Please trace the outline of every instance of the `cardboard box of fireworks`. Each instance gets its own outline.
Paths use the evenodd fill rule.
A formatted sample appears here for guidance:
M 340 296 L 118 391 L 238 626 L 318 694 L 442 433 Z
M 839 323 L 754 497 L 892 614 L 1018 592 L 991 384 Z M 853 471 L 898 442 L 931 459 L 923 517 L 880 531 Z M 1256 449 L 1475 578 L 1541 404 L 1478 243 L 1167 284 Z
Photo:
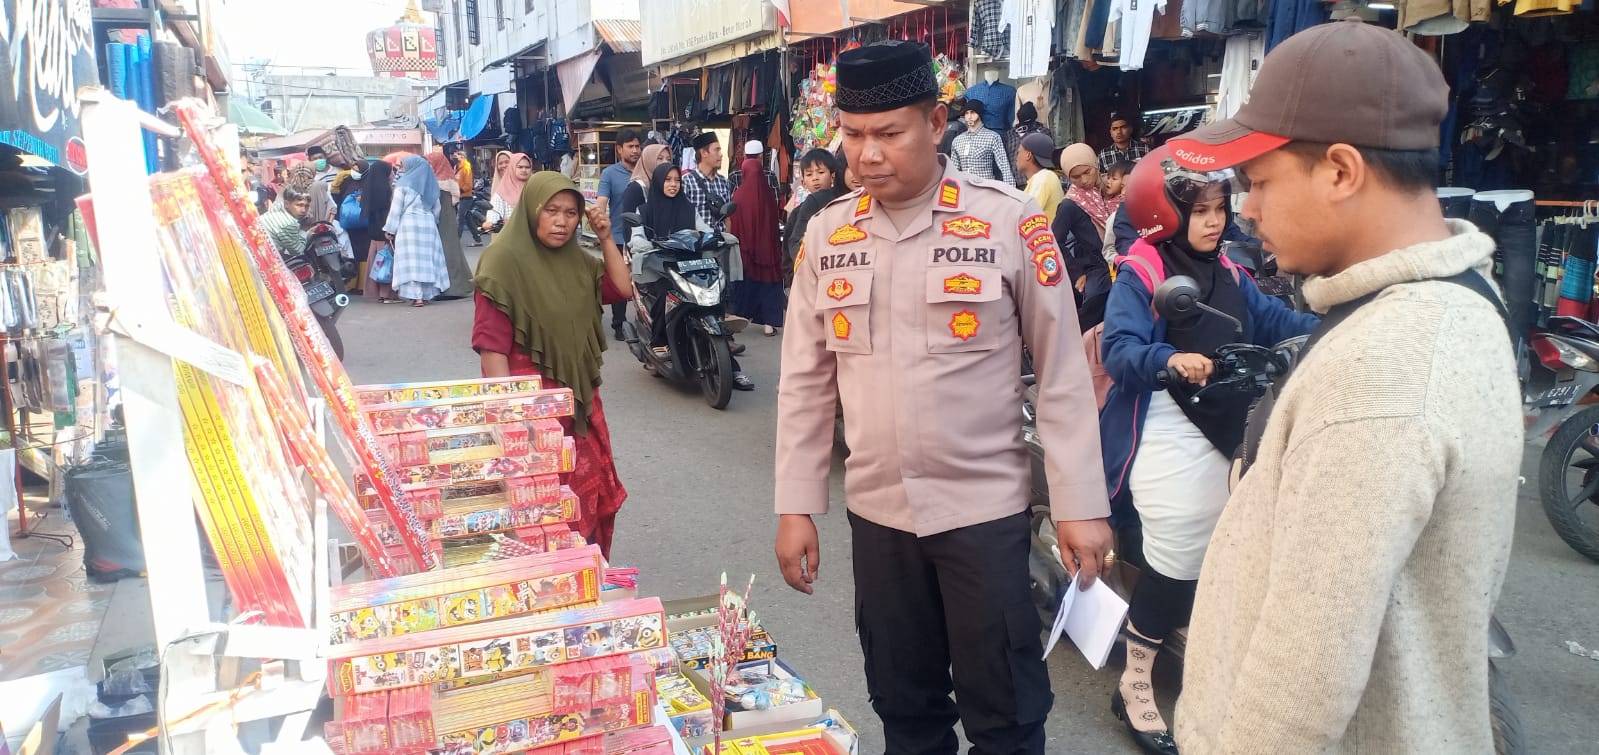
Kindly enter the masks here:
M 792 729 L 797 725 L 823 717 L 826 709 L 821 699 L 802 678 L 777 658 L 741 663 L 733 675 L 735 681 L 728 686 L 724 731 L 737 732 L 776 725 Z M 706 701 L 711 699 L 711 681 L 708 669 L 684 670 L 684 675 Z
M 677 652 L 681 666 L 684 670 L 703 669 L 709 660 L 710 637 L 715 634 L 718 618 L 717 608 L 718 598 L 715 594 L 699 597 L 663 601 L 670 646 Z M 757 626 L 739 663 L 760 660 L 777 658 L 777 645 L 765 630 Z
M 859 735 L 850 723 L 836 710 L 827 710 L 824 716 L 812 720 L 748 727 L 723 733 L 721 755 L 769 755 L 774 752 L 822 755 L 860 755 Z M 693 755 L 711 755 L 713 739 L 708 735 L 703 737 L 685 738 L 685 745 Z

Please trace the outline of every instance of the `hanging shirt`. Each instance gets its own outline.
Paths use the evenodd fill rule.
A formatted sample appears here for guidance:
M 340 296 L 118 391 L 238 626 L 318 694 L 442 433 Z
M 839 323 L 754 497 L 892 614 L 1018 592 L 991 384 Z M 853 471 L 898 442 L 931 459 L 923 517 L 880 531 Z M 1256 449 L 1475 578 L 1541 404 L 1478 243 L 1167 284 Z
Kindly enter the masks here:
M 1119 52 L 1119 63 L 1122 71 L 1142 70 L 1152 30 L 1154 15 L 1157 11 L 1164 12 L 1166 5 L 1165 0 L 1114 0 L 1110 13 L 1110 22 L 1120 21 Z
M 982 102 L 984 106 L 983 124 L 989 129 L 998 132 L 1009 131 L 1014 120 L 1016 108 L 1017 91 L 1015 87 L 1001 81 L 997 81 L 991 84 L 985 80 L 969 88 L 966 93 L 966 100 L 971 101 L 975 100 Z
M 1216 117 L 1220 119 L 1231 118 L 1248 100 L 1249 92 L 1266 52 L 1265 35 L 1259 31 L 1232 36 L 1227 39 L 1223 59 L 1216 105 Z
M 1004 0 L 974 0 L 972 14 L 970 41 L 973 47 L 995 59 L 1003 59 L 1009 56 L 1010 39 L 1004 21 Z
M 953 144 L 952 157 L 956 168 L 978 178 L 1003 181 L 1007 185 L 1014 186 L 1015 182 L 1005 150 L 1004 142 L 997 133 L 984 127 L 958 135 Z
M 1012 51 L 1010 59 L 1009 77 L 1016 80 L 1048 74 L 1051 44 L 1055 23 L 1054 0 L 1007 0 L 1015 7 L 1010 28 L 1010 43 Z

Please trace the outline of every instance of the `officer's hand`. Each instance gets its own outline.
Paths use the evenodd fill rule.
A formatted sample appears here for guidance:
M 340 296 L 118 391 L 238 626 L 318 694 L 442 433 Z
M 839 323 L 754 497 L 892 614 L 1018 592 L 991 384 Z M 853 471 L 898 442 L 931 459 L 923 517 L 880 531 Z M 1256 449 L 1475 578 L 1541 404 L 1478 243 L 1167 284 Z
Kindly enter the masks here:
M 1112 551 L 1114 537 L 1106 519 L 1092 519 L 1076 521 L 1064 521 L 1057 523 L 1057 534 L 1063 565 L 1073 577 L 1081 568 L 1082 578 L 1079 583 L 1080 589 L 1086 589 L 1107 569 L 1106 558 Z
M 819 541 L 816 528 L 809 515 L 789 515 L 780 516 L 775 549 L 782 576 L 790 587 L 808 595 L 813 593 L 812 585 L 819 575 Z
M 1189 353 L 1175 353 L 1168 359 L 1168 369 L 1180 376 L 1187 382 L 1201 386 L 1205 385 L 1214 369 L 1214 360 L 1199 354 Z

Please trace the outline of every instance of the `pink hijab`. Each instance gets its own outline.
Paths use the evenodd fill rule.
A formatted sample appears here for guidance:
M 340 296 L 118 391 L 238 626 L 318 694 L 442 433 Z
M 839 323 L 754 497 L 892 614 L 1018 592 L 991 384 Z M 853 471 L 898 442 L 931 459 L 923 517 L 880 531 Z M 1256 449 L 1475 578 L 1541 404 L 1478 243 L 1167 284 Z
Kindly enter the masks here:
M 510 161 L 504 171 L 495 176 L 492 186 L 492 192 L 513 207 L 518 204 L 527 181 L 516 179 L 515 170 L 518 163 L 525 160 L 532 166 L 532 158 L 524 153 L 511 153 Z

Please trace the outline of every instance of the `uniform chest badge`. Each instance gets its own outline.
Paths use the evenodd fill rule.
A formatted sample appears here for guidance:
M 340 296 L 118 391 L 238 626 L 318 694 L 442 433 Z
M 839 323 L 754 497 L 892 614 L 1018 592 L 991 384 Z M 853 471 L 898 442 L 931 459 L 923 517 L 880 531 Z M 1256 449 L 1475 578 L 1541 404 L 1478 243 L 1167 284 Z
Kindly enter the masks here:
M 984 238 L 990 238 L 991 224 L 970 216 L 965 216 L 946 221 L 942 225 L 942 234 L 948 236 L 954 236 L 965 239 Z
M 835 278 L 831 283 L 826 290 L 826 294 L 831 298 L 837 301 L 841 301 L 853 293 L 853 286 L 846 278 Z
M 1046 216 L 1042 214 L 1036 214 L 1023 219 L 1019 225 L 1018 229 L 1021 236 L 1025 239 L 1049 227 L 1049 222 Z
M 834 337 L 839 340 L 849 340 L 852 326 L 849 320 L 842 312 L 837 312 L 833 317 L 831 321 Z
M 847 224 L 835 230 L 829 237 L 829 243 L 835 246 L 849 244 L 863 240 L 868 237 L 866 232 L 853 224 Z
M 963 341 L 967 341 L 976 335 L 981 325 L 980 320 L 974 312 L 963 309 L 953 315 L 949 325 L 952 334 Z
M 943 289 L 945 293 L 959 295 L 979 295 L 982 290 L 982 280 L 963 272 L 945 279 L 943 283 Z

